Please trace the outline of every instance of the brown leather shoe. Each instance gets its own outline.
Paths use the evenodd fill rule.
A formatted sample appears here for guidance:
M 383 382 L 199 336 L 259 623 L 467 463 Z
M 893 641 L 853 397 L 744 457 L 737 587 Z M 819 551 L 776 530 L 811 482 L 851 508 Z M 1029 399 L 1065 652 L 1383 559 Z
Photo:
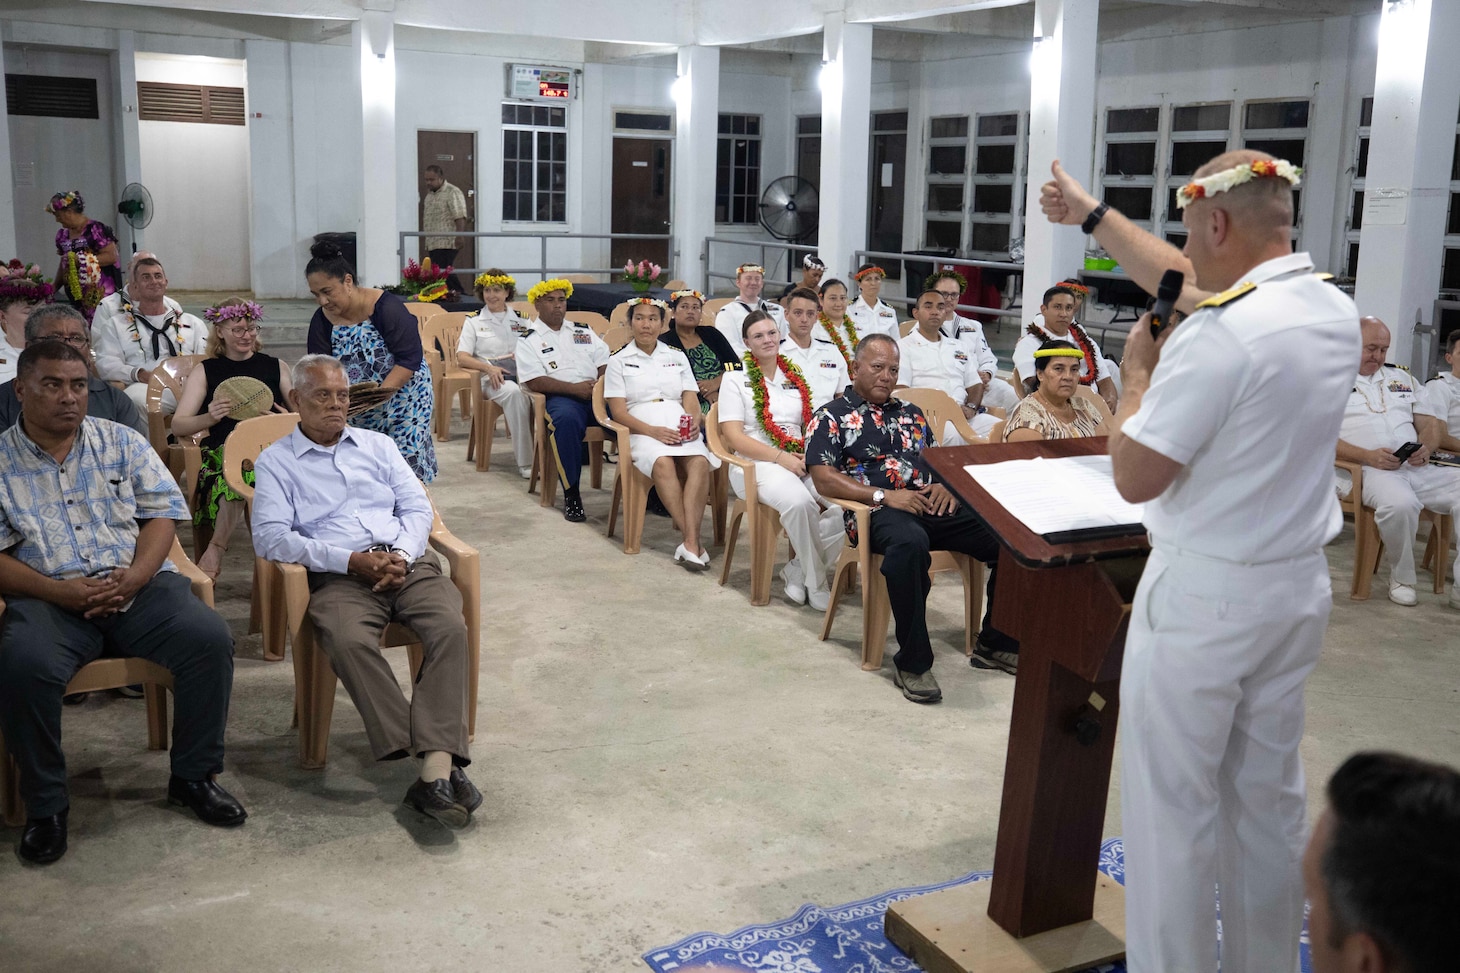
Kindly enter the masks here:
M 467 777 L 461 767 L 453 765 L 449 779 L 455 800 L 470 813 L 475 812 L 483 802 L 483 796 L 480 791 Z

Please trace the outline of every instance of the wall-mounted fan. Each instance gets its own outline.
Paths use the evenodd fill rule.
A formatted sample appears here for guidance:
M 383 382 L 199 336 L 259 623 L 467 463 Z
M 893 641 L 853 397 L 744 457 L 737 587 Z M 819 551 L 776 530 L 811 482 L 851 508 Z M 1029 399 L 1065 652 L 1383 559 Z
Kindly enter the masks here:
M 819 207 L 819 196 L 815 185 L 802 177 L 786 176 L 775 180 L 768 185 L 759 204 L 759 221 L 764 228 L 778 239 L 794 242 L 805 240 L 814 233 L 818 225 Z
M 146 227 L 152 219 L 154 204 L 149 191 L 139 183 L 128 183 L 122 192 L 117 207 L 118 213 L 132 229 L 132 252 L 136 253 L 136 230 Z

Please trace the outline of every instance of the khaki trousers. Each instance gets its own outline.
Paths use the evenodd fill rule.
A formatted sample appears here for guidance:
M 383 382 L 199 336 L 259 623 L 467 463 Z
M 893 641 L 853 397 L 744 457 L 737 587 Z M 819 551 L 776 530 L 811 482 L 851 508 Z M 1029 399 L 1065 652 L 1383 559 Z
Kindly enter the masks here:
M 460 592 L 441 572 L 436 555 L 428 552 L 415 566 L 399 589 L 375 593 L 365 581 L 349 575 L 310 572 L 309 616 L 316 629 L 318 642 L 361 715 L 375 759 L 381 760 L 433 751 L 449 751 L 460 767 L 470 763 L 468 744 L 468 645 Z M 381 632 L 391 621 L 407 625 L 421 638 L 424 659 L 408 701 L 380 647 Z

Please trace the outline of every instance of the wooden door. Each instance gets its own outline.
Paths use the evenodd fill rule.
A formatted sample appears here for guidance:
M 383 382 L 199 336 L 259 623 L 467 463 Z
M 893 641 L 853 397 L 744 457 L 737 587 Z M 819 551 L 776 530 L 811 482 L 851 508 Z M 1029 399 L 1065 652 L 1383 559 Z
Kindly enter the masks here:
M 465 197 L 467 209 L 467 231 L 476 230 L 475 161 L 476 134 L 472 132 L 451 132 L 418 130 L 418 208 L 417 229 L 421 224 L 425 196 L 428 191 L 425 184 L 425 168 L 429 165 L 439 165 L 443 170 L 447 181 L 460 189 Z M 475 237 L 463 236 L 463 245 L 455 258 L 455 266 L 463 271 L 477 268 Z M 424 245 L 424 238 L 417 238 L 418 260 L 427 255 Z M 469 282 L 465 275 L 460 275 L 464 281 Z
M 903 248 L 903 227 L 907 138 L 907 112 L 892 112 L 873 115 L 870 176 L 868 243 L 871 250 L 886 252 L 901 252 Z M 901 262 L 879 260 L 890 278 L 901 278 Z
M 611 217 L 611 233 L 669 233 L 671 225 L 670 194 L 671 140 L 655 139 L 617 137 L 613 142 Z M 621 268 L 627 261 L 651 260 L 673 276 L 683 276 L 679 269 L 669 267 L 669 240 L 613 240 L 610 265 Z

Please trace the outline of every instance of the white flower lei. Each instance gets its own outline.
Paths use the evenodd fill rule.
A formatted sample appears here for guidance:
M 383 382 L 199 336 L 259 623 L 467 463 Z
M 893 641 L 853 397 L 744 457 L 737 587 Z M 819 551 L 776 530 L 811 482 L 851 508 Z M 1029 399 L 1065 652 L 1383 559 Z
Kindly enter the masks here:
M 1194 179 L 1179 189 L 1177 195 L 1177 209 L 1183 209 L 1196 200 L 1223 193 L 1257 178 L 1272 177 L 1285 179 L 1294 187 L 1300 186 L 1302 170 L 1286 160 L 1258 160 L 1251 163 L 1244 163 L 1199 179 Z

